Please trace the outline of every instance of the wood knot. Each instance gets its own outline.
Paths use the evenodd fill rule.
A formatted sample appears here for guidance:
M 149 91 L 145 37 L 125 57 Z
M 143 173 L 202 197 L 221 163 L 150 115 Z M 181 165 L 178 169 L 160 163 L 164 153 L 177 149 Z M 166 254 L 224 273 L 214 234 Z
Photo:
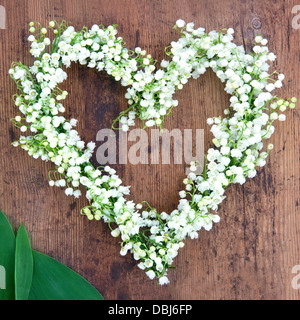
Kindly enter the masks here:
M 251 22 L 253 28 L 256 29 L 260 29 L 262 27 L 262 23 L 260 19 L 256 17 L 257 18 L 253 18 Z

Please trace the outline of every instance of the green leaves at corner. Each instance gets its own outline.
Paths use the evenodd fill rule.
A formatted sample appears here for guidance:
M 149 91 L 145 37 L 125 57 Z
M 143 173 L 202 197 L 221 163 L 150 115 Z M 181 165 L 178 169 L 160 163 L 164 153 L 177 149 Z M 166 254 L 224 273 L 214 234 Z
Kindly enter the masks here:
M 15 300 L 27 300 L 28 298 L 31 286 L 33 270 L 33 259 L 32 252 L 29 239 L 25 228 L 22 223 L 18 230 L 16 238 L 15 266 Z
M 0 210 L 0 300 L 91 300 L 104 300 L 101 295 L 91 284 L 78 274 L 56 260 L 50 257 L 32 250 L 26 230 L 23 224 L 19 228 L 16 238 L 10 225 L 4 214 Z
M 8 221 L 0 209 L 0 300 L 14 300 L 14 276 L 15 254 L 15 237 L 12 229 Z
M 29 296 L 29 300 L 103 300 L 101 294 L 82 277 L 64 265 L 52 258 L 43 254 L 33 251 L 34 265 L 34 271 L 31 290 Z

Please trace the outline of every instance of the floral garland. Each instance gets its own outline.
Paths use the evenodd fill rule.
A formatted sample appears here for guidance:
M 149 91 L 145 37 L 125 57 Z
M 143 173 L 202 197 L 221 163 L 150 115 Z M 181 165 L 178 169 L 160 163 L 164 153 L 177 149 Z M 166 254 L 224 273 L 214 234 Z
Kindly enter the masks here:
M 53 162 L 57 169 L 49 172 L 50 186 L 65 187 L 65 195 L 81 196 L 79 185 L 84 185 L 89 205 L 80 211 L 90 220 L 104 220 L 110 226 L 112 237 L 121 236 L 121 255 L 131 252 L 136 260 L 140 260 L 138 266 L 146 272 L 150 279 L 159 278 L 159 284 L 168 284 L 167 272 L 187 236 L 197 238 L 199 229 L 210 230 L 213 223 L 220 220 L 216 212 L 220 203 L 225 199 L 224 193 L 227 186 L 233 183 L 244 184 L 246 177 L 253 178 L 256 174 L 256 167 L 265 165 L 267 156 L 274 145 L 269 144 L 266 152 L 262 151 L 264 139 L 270 138 L 274 131 L 273 121 L 277 120 L 284 121 L 286 107 L 294 108 L 297 99 L 284 100 L 270 93 L 281 86 L 285 75 L 274 72 L 270 75 L 268 61 L 274 61 L 276 56 L 268 51 L 266 39 L 256 35 L 253 53 L 247 54 L 242 46 L 233 44 L 233 28 L 219 32 L 213 31 L 207 34 L 203 28 L 195 29 L 193 23 L 186 24 L 180 18 L 175 27 L 182 36 L 165 50 L 171 61 L 161 61 L 161 69 L 157 70 L 153 58 L 139 47 L 132 51 L 125 48 L 123 39 L 119 37 L 115 26 L 104 27 L 95 25 L 89 30 L 85 28 L 76 32 L 74 27 L 52 21 L 46 29 L 37 23 L 30 22 L 31 53 L 36 59 L 31 67 L 14 62 L 9 72 L 21 93 L 14 95 L 14 102 L 24 116 L 17 116 L 12 120 L 22 132 L 30 131 L 32 135 L 22 137 L 12 145 L 20 146 L 35 158 Z M 206 121 L 211 127 L 214 147 L 208 150 L 202 174 L 195 174 L 198 164 L 191 163 L 191 172 L 183 181 L 185 189 L 179 193 L 181 199 L 176 210 L 169 214 L 165 212 L 159 213 L 146 202 L 137 204 L 126 199 L 130 188 L 123 185 L 115 170 L 108 166 L 94 168 L 90 161 L 95 145 L 92 141 L 85 146 L 74 128 L 78 120 L 67 120 L 60 114 L 66 110 L 61 102 L 67 97 L 67 92 L 57 88 L 68 76 L 62 67 L 70 67 L 72 61 L 99 70 L 104 70 L 124 86 L 128 87 L 126 95 L 130 107 L 114 121 L 113 126 L 119 121 L 122 130 L 126 131 L 135 124 L 135 117 L 140 118 L 147 127 L 155 125 L 162 127 L 165 116 L 179 103 L 172 98 L 177 88 L 181 90 L 190 77 L 197 78 L 210 67 L 225 85 L 225 91 L 232 95 L 229 108 L 224 111 L 225 117 L 210 118 Z M 55 35 L 52 41 L 46 36 L 50 29 Z

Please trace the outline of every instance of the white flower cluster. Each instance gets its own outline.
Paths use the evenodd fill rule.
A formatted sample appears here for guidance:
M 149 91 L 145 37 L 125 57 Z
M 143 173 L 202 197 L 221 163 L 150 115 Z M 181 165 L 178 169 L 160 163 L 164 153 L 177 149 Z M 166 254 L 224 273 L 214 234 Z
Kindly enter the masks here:
M 203 28 L 194 29 L 194 24 L 178 20 L 176 26 L 183 36 L 176 42 L 172 42 L 169 54 L 171 61 L 161 61 L 162 69 L 156 71 L 152 58 L 139 48 L 132 52 L 124 47 L 123 39 L 117 36 L 117 30 L 113 25 L 106 28 L 95 25 L 89 30 L 85 28 L 78 32 L 72 27 L 51 21 L 47 28 L 36 28 L 34 23 L 30 23 L 30 32 L 39 34 L 30 36 L 32 54 L 36 59 L 30 68 L 15 62 L 9 72 L 22 93 L 15 96 L 15 102 L 23 116 L 17 116 L 12 120 L 22 132 L 30 131 L 34 135 L 22 136 L 13 145 L 19 145 L 35 158 L 53 162 L 57 169 L 49 173 L 51 186 L 64 187 L 66 195 L 81 196 L 80 185 L 85 187 L 89 205 L 80 211 L 89 219 L 102 220 L 108 223 L 113 237 L 122 236 L 121 255 L 131 252 L 136 260 L 140 260 L 138 266 L 146 272 L 150 279 L 159 278 L 159 284 L 168 284 L 167 272 L 187 236 L 197 238 L 199 229 L 210 230 L 213 224 L 221 220 L 215 213 L 223 199 L 226 186 L 232 183 L 244 183 L 247 177 L 253 178 L 256 174 L 256 167 L 265 165 L 269 151 L 274 147 L 270 144 L 266 152 L 262 151 L 264 139 L 269 138 L 274 131 L 273 121 L 286 119 L 283 113 L 287 107 L 295 108 L 296 97 L 287 102 L 270 93 L 281 86 L 284 75 L 269 74 L 268 60 L 273 62 L 275 55 L 266 48 L 267 40 L 257 35 L 252 55 L 245 53 L 244 48 L 233 43 L 233 30 L 229 29 L 224 32 L 206 34 Z M 124 187 L 115 170 L 107 166 L 103 168 L 94 168 L 89 161 L 95 147 L 93 141 L 85 145 L 74 128 L 78 122 L 74 119 L 67 120 L 60 114 L 66 110 L 60 101 L 67 97 L 67 92 L 59 89 L 57 85 L 68 77 L 62 66 L 70 67 L 72 61 L 100 70 L 104 70 L 124 86 L 129 86 L 126 94 L 130 107 L 116 119 L 125 131 L 134 124 L 136 116 L 144 120 L 146 126 L 161 125 L 168 111 L 179 103 L 171 98 L 177 89 L 181 89 L 190 77 L 197 78 L 210 67 L 225 84 L 225 91 L 232 95 L 229 108 L 224 111 L 226 117 L 211 118 L 206 121 L 212 128 L 214 148 L 208 150 L 202 175 L 195 174 L 198 163 L 191 163 L 191 172 L 184 180 L 185 189 L 179 193 L 180 199 L 177 209 L 168 214 L 164 212 L 159 213 L 146 203 L 136 204 L 125 199 L 129 192 L 129 187 Z M 56 35 L 52 43 L 46 35 L 51 28 Z

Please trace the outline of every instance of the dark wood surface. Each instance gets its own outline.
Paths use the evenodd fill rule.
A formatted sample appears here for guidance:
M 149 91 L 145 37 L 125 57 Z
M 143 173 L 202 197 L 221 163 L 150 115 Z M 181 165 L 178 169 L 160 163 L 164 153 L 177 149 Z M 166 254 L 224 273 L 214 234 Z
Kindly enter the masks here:
M 117 24 L 120 35 L 125 39 L 128 49 L 139 45 L 159 60 L 164 59 L 163 48 L 179 37 L 172 28 L 177 19 L 181 18 L 211 30 L 232 27 L 236 30 L 236 43 L 245 45 L 250 51 L 255 34 L 261 34 L 269 39 L 269 47 L 278 57 L 273 67 L 286 74 L 285 85 L 279 94 L 285 97 L 299 96 L 300 84 L 299 49 L 300 29 L 292 29 L 293 8 L 298 1 L 275 0 L 271 1 L 181 0 L 163 1 L 129 0 L 123 1 L 75 0 L 69 1 L 51 0 L 2 0 L 0 4 L 6 8 L 6 30 L 0 30 L 0 147 L 0 207 L 16 228 L 23 221 L 30 235 L 33 248 L 54 257 L 78 272 L 91 282 L 107 299 L 300 299 L 300 290 L 292 289 L 292 268 L 300 263 L 299 156 L 299 108 L 287 113 L 287 122 L 276 124 L 276 130 L 271 139 L 274 149 L 264 168 L 260 169 L 258 175 L 243 186 L 233 185 L 226 191 L 227 198 L 220 207 L 221 222 L 209 232 L 201 231 L 197 240 L 188 240 L 175 261 L 176 269 L 169 272 L 171 285 L 161 287 L 147 278 L 130 255 L 121 258 L 119 240 L 111 237 L 108 226 L 101 222 L 89 221 L 78 213 L 86 203 L 84 196 L 77 200 L 65 196 L 62 189 L 48 187 L 48 171 L 52 168 L 51 164 L 30 158 L 24 151 L 12 147 L 11 142 L 18 138 L 19 132 L 8 120 L 18 114 L 11 97 L 16 91 L 16 87 L 8 75 L 8 70 L 12 61 L 21 61 L 26 64 L 32 63 L 27 40 L 29 21 L 38 21 L 46 25 L 52 18 L 60 21 L 64 19 L 79 29 L 84 25 L 90 27 L 94 24 Z M 63 85 L 70 93 L 65 103 L 67 116 L 79 119 L 78 129 L 83 139 L 96 141 L 96 132 L 102 128 L 109 128 L 113 119 L 126 108 L 125 89 L 105 75 L 100 75 L 95 71 L 76 65 L 68 70 L 68 79 Z M 165 128 L 203 128 L 205 133 L 205 149 L 210 145 L 211 136 L 205 120 L 210 116 L 219 115 L 228 106 L 229 96 L 223 91 L 223 86 L 212 72 L 208 72 L 196 81 L 192 80 L 176 95 L 180 105 L 166 121 Z M 177 206 L 184 173 L 184 165 L 128 165 L 114 165 L 126 185 L 131 184 L 131 198 L 137 201 L 146 200 L 160 210 L 171 210 Z

